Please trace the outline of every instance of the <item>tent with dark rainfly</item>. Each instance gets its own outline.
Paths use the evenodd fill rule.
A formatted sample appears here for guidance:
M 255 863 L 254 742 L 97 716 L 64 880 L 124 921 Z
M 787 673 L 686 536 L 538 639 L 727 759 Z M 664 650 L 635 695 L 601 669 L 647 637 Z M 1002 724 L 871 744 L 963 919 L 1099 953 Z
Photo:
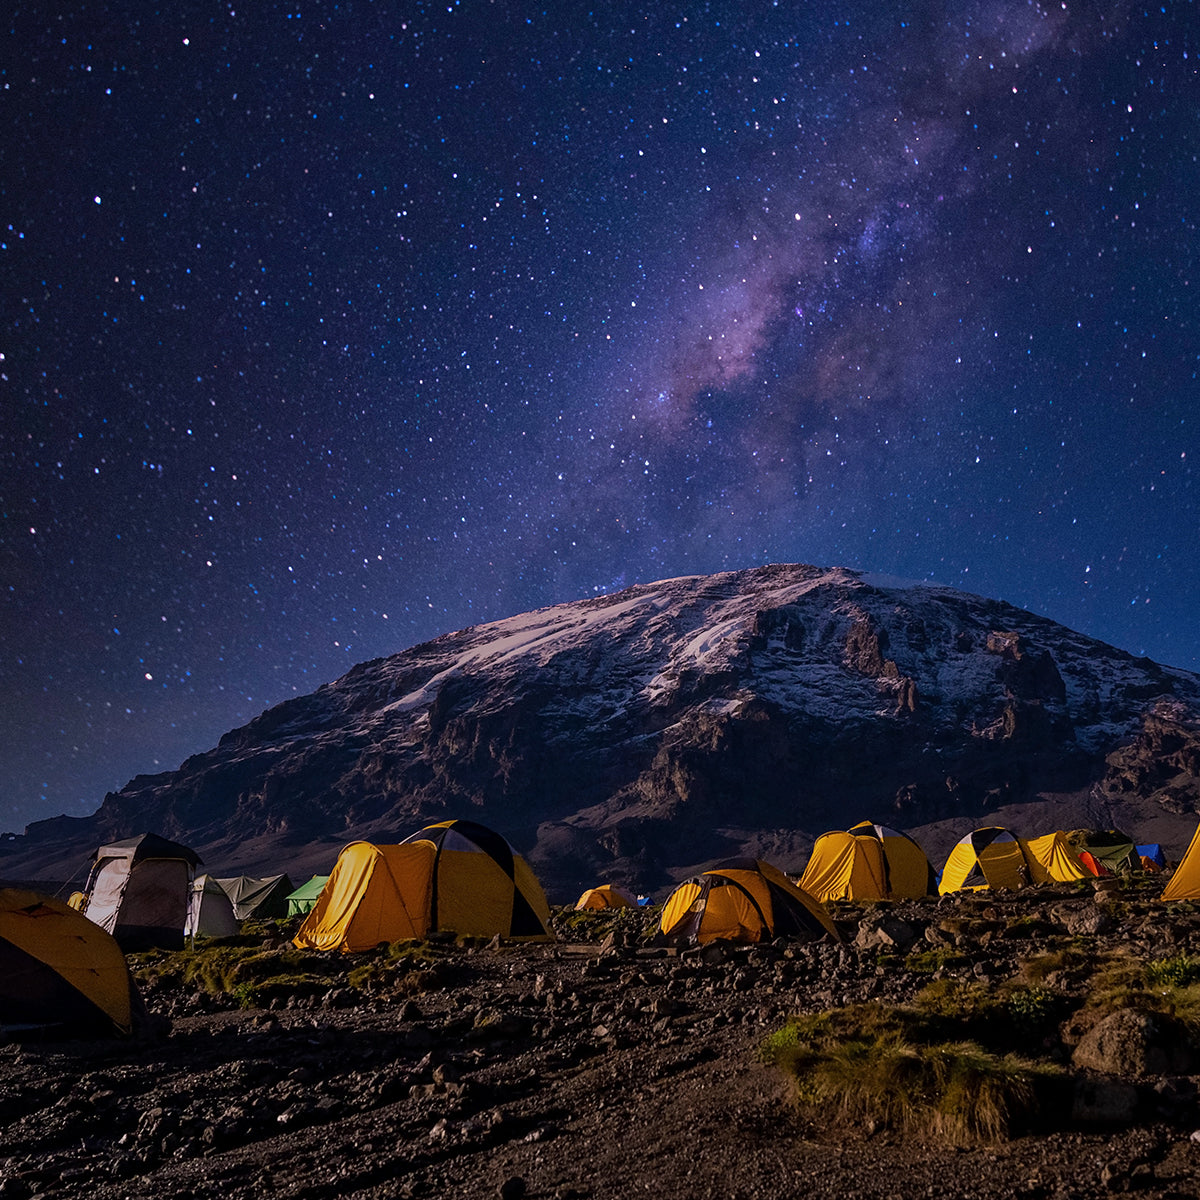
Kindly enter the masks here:
M 205 872 L 193 880 L 190 896 L 185 933 L 185 937 L 227 937 L 235 935 L 240 931 L 240 925 L 229 897 L 216 879 Z
M 0 889 L 0 1023 L 8 1032 L 53 1026 L 74 1037 L 129 1034 L 144 1013 L 121 949 L 110 934 L 61 901 L 22 889 Z
M 848 830 L 826 833 L 816 840 L 809 862 L 799 883 L 800 888 L 824 903 L 836 899 L 857 900 L 874 900 L 922 897 L 936 893 L 936 877 L 925 853 L 915 841 L 904 834 L 884 826 L 863 822 Z
M 232 903 L 234 913 L 238 920 L 257 919 L 261 920 L 285 917 L 288 913 L 288 898 L 294 886 L 286 873 L 263 877 L 254 877 L 245 875 L 229 878 L 222 878 L 217 881 Z
M 371 949 L 383 942 L 422 937 L 433 931 L 452 931 L 462 935 L 502 937 L 515 940 L 552 940 L 545 892 L 525 861 L 502 836 L 472 821 L 454 820 L 428 826 L 399 845 L 378 846 L 365 842 L 353 842 L 341 852 L 329 879 L 293 941 L 299 948 L 357 950 Z
M 625 888 L 614 884 L 606 884 L 585 890 L 575 905 L 575 911 L 592 910 L 600 910 L 631 907 L 635 909 L 638 905 L 637 898 Z
M 968 834 L 952 850 L 943 869 L 939 889 L 941 895 L 961 890 L 1000 889 L 1019 889 L 1032 881 L 1029 865 L 1019 839 L 1008 830 L 998 827 L 985 827 Z
M 329 877 L 328 875 L 313 875 L 308 881 L 294 890 L 286 897 L 287 905 L 286 916 L 290 917 L 307 915 L 314 906 Z
M 1076 881 L 1090 876 L 1064 832 L 1059 831 L 1026 841 L 1001 827 L 985 827 L 968 834 L 954 847 L 943 869 L 939 889 L 941 894 L 962 890 L 1014 890 L 1033 884 Z
M 737 858 L 725 861 L 680 884 L 666 901 L 660 921 L 660 940 L 680 944 L 703 944 L 716 940 L 752 943 L 780 936 L 797 936 L 811 939 L 827 936 L 840 941 L 837 930 L 821 903 L 793 884 L 781 870 L 759 859 Z
M 86 885 L 84 915 L 113 935 L 126 953 L 156 947 L 170 950 L 183 948 L 191 886 L 195 868 L 201 860 L 190 848 L 148 832 L 140 836 L 102 846 L 98 851 Z

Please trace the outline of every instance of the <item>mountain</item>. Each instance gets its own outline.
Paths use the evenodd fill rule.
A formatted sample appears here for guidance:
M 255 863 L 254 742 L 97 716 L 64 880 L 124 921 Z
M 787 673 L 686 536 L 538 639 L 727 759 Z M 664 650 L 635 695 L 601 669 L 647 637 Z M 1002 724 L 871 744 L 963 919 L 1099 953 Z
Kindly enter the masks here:
M 1195 825 L 1200 789 L 1200 676 L 1133 656 L 1013 606 L 937 586 L 802 565 L 777 566 L 662 581 L 466 629 L 355 667 L 337 681 L 271 708 L 171 772 L 136 777 L 87 819 L 56 818 L 0 843 L 0 875 L 10 878 L 62 877 L 100 842 L 148 829 L 194 846 L 215 870 L 325 870 L 349 840 L 396 841 L 430 821 L 465 815 L 505 832 L 532 861 L 554 899 L 565 900 L 596 880 L 614 878 L 650 891 L 720 856 L 748 851 L 798 870 L 817 834 L 867 818 L 915 832 L 936 860 L 977 824 L 1009 824 L 1029 836 L 1063 826 L 1114 826 L 1180 850 Z

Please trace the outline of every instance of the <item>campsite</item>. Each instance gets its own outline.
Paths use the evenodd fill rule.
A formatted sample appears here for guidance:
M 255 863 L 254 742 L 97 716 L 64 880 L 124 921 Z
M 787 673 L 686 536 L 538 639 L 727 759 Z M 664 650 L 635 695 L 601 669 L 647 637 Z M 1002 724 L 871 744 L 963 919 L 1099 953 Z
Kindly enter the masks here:
M 508 911 L 539 912 L 544 901 L 502 839 L 465 822 L 419 830 L 408 845 L 339 861 L 308 913 L 249 919 L 236 934 L 128 952 L 134 1036 L 14 1036 L 0 1047 L 0 1196 L 429 1197 L 751 1197 L 809 1194 L 1005 1197 L 1194 1196 L 1200 1175 L 1200 911 L 1194 898 L 1163 899 L 1163 873 L 1151 867 L 1097 876 L 1054 860 L 1079 845 L 1057 834 L 1037 847 L 1055 875 L 987 886 L 984 871 L 1011 869 L 1014 846 L 1031 874 L 1038 841 L 976 830 L 967 886 L 944 894 L 863 896 L 898 864 L 898 888 L 924 892 L 923 867 L 899 832 L 865 824 L 850 831 L 861 853 L 839 838 L 812 868 L 839 897 L 820 903 L 767 863 L 718 863 L 656 905 L 599 884 L 608 897 L 545 910 L 546 931 L 465 934 L 414 919 L 416 904 L 400 892 L 408 931 L 357 950 L 320 948 L 309 935 L 343 875 L 390 870 L 437 840 L 451 847 L 447 876 L 426 872 L 425 903 L 459 877 L 495 909 L 504 890 L 477 880 L 506 878 Z M 15 908 L 66 922 L 86 920 L 63 903 L 40 906 L 19 892 Z M 921 1069 L 951 1062 L 954 1087 L 936 1096 Z M 1187 892 L 1200 858 L 1191 852 L 1166 885 Z M 353 894 L 378 909 L 382 893 L 362 886 Z M 855 1058 L 873 1069 L 847 1085 Z

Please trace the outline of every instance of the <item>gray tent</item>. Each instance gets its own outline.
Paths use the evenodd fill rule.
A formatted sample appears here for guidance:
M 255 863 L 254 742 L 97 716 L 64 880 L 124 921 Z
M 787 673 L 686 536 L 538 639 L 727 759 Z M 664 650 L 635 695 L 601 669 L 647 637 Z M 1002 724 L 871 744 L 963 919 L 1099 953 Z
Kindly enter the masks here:
M 202 874 L 193 881 L 189 902 L 185 936 L 224 937 L 233 936 L 241 930 L 229 897 L 215 878 L 207 874 Z
M 125 952 L 152 948 L 183 949 L 192 878 L 200 859 L 190 848 L 149 833 L 100 847 L 89 876 L 82 910 L 85 916 L 111 933 Z
M 286 874 L 267 877 L 242 876 L 217 880 L 232 902 L 234 914 L 240 921 L 251 918 L 266 919 L 287 916 L 287 899 L 294 886 Z

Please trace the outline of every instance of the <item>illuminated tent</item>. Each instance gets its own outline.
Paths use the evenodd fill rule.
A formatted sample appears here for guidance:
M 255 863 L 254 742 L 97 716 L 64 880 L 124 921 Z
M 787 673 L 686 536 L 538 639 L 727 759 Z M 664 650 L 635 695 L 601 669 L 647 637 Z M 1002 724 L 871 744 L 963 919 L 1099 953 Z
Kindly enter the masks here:
M 55 1025 L 76 1036 L 130 1034 L 137 1019 L 144 1015 L 121 949 L 110 934 L 61 901 L 22 889 L 0 889 L 0 1025 L 12 1028 Z
M 752 943 L 786 934 L 814 938 L 827 935 L 840 941 L 836 928 L 819 902 L 791 882 L 781 870 L 761 860 L 740 857 L 726 861 L 679 885 L 667 900 L 660 921 L 660 938 L 671 943 L 702 944 L 719 939 Z
M 1184 856 L 1168 882 L 1161 896 L 1162 901 L 1170 901 L 1200 898 L 1200 828 L 1199 826 Z
M 528 865 L 502 836 L 472 821 L 456 820 L 428 826 L 399 845 L 378 846 L 365 842 L 353 842 L 342 851 L 324 888 L 293 941 L 299 948 L 368 950 L 383 942 L 423 937 L 435 929 L 477 936 L 500 936 L 516 940 L 551 940 L 548 907 L 543 890 Z
M 619 885 L 606 884 L 586 890 L 575 904 L 575 911 L 637 907 L 637 898 Z
M 818 837 L 799 887 L 822 902 L 836 899 L 875 900 L 890 898 L 918 898 L 936 893 L 936 878 L 924 851 L 907 835 L 883 826 L 864 821 L 845 832 L 835 831 Z
M 170 950 L 183 948 L 191 885 L 195 867 L 201 861 L 191 849 L 148 832 L 140 836 L 100 847 L 87 882 L 84 915 L 113 935 L 123 950 L 128 952 L 156 947 Z
M 942 895 L 959 890 L 1004 889 L 1019 889 L 1033 880 L 1030 866 L 1018 838 L 1006 829 L 995 827 L 985 827 L 968 834 L 952 850 L 943 869 L 939 890 Z
M 1088 878 L 1093 875 L 1080 861 L 1078 853 L 1065 832 L 1059 831 L 1041 837 L 1021 842 L 1029 867 L 1030 883 L 1065 882 Z

